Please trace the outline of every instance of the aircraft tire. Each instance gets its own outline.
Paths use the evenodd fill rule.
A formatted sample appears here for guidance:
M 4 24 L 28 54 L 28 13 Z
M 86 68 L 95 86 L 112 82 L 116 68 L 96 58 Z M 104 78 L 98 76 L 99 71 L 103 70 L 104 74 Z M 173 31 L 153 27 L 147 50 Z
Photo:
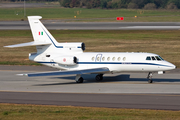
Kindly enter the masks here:
M 103 80 L 103 74 L 98 74 L 95 79 L 97 80 L 95 81 L 99 81 Z
M 152 83 L 154 81 L 150 79 L 149 78 L 148 83 Z
M 75 82 L 79 83 L 83 83 L 84 79 L 81 77 L 78 79 L 79 80 Z

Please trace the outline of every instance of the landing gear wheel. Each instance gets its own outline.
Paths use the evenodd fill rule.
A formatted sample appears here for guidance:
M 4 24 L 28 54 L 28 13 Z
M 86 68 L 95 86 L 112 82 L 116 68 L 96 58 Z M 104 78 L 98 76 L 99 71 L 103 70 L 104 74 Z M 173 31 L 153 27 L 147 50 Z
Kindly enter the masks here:
M 83 83 L 84 79 L 81 77 L 78 79 L 79 80 L 75 82 L 79 83 Z
M 95 79 L 97 80 L 95 81 L 102 81 L 103 79 L 103 74 L 98 74 Z
M 148 78 L 148 83 L 152 83 L 153 82 L 152 78 L 153 74 L 154 73 L 150 72 L 148 74 L 147 80 Z
M 150 79 L 149 78 L 148 83 L 152 83 L 154 81 Z

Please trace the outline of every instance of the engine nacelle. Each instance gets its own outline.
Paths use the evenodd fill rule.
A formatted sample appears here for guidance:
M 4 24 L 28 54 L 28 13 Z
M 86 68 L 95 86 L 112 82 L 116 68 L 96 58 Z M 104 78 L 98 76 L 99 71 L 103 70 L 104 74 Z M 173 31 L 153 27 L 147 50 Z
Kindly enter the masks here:
M 77 64 L 77 58 L 74 56 L 62 56 L 58 57 L 54 59 L 53 58 L 54 62 L 55 62 L 59 64 L 66 65 L 73 65 Z
M 78 42 L 76 43 L 59 43 L 59 47 L 60 46 L 64 49 L 62 50 L 67 50 L 69 52 L 83 52 L 85 49 L 85 44 L 81 42 L 80 43 Z

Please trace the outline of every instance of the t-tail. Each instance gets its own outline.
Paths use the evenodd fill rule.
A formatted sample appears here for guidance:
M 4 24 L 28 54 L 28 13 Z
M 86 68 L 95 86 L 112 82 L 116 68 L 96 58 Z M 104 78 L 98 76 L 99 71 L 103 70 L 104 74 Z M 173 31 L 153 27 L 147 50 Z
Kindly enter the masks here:
M 32 46 L 36 46 L 37 52 L 35 53 L 31 53 L 29 54 L 29 58 L 30 60 L 38 62 L 41 61 L 41 62 L 49 60 L 54 61 L 59 60 L 62 56 L 66 58 L 67 57 L 68 59 L 70 55 L 70 58 L 74 58 L 74 53 L 82 53 L 85 49 L 85 44 L 81 42 L 71 43 L 58 43 L 55 39 L 51 34 L 41 22 L 40 19 L 43 17 L 39 16 L 28 16 L 28 19 L 33 37 L 34 41 L 26 43 L 23 43 L 14 45 L 4 46 L 10 48 L 21 47 Z M 58 55 L 60 56 L 57 56 Z
M 37 47 L 37 53 L 42 53 L 48 50 L 49 52 L 53 47 L 52 42 L 55 46 L 57 43 L 57 41 L 55 39 L 45 27 L 41 22 L 40 19 L 43 17 L 39 16 L 29 16 L 28 19 L 30 26 L 34 41 L 26 43 L 19 44 L 7 46 L 4 47 L 14 48 L 17 47 L 33 46 L 35 46 Z
M 19 47 L 32 46 L 36 46 L 37 48 L 37 53 L 50 52 L 57 53 L 62 53 L 66 52 L 67 55 L 67 52 L 83 52 L 85 49 L 85 44 L 81 42 L 71 43 L 58 43 L 56 40 L 46 28 L 41 22 L 40 19 L 43 17 L 39 16 L 28 16 L 28 19 L 30 26 L 34 41 L 26 43 L 23 43 L 14 45 L 4 46 L 7 47 L 12 48 Z

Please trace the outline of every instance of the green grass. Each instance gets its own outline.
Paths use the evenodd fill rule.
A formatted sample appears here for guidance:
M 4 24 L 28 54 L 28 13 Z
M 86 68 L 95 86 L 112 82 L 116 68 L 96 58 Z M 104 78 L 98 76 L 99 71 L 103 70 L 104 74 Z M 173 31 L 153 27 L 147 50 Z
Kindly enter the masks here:
M 132 31 L 110 30 L 111 31 L 105 30 L 85 30 L 87 31 L 81 30 L 54 30 L 50 31 L 55 38 L 56 38 L 58 42 L 83 42 L 86 44 L 86 48 L 85 52 L 141 52 L 145 52 L 154 53 L 158 54 L 166 60 L 173 63 L 178 67 L 180 67 L 180 37 L 179 32 L 178 30 L 170 31 L 154 31 L 149 30 L 145 31 L 145 30 Z M 33 41 L 33 39 L 30 31 L 26 30 L 21 30 L 23 31 L 18 30 L 14 31 L 12 30 L 8 30 L 10 31 L 0 31 L 0 42 L 1 40 L 0 49 L 1 58 L 0 60 L 0 64 L 16 65 L 20 64 L 21 65 L 39 65 L 39 64 L 32 62 L 28 60 L 28 54 L 36 51 L 35 47 L 10 48 L 4 48 L 3 46 L 15 44 L 28 42 Z
M 43 19 L 72 19 L 69 21 L 89 21 L 96 22 L 94 21 L 102 22 L 100 21 L 113 22 L 117 22 L 115 18 L 121 16 L 125 17 L 124 21 L 122 22 L 139 22 L 146 21 L 144 22 L 151 21 L 174 21 L 178 22 L 180 18 L 180 10 L 172 10 L 174 11 L 166 10 L 144 10 L 124 9 L 95 9 L 75 8 L 65 8 L 55 7 L 53 8 L 26 8 L 26 15 L 29 16 L 35 15 L 39 15 L 43 17 Z M 20 19 L 24 18 L 24 12 L 23 8 L 7 8 L 9 9 L 4 8 L 0 8 L 0 20 L 22 20 Z M 97 18 L 105 18 L 103 19 L 95 19 Z M 78 16 L 77 17 L 75 20 L 74 16 Z M 133 17 L 135 16 L 139 16 L 137 18 Z M 79 14 L 76 13 L 79 12 Z M 18 12 L 18 16 L 17 14 Z
M 31 105 L 27 105 L 7 104 L 0 104 L 0 120 L 13 120 L 11 119 L 17 120 L 15 119 L 22 120 L 50 120 L 48 119 L 54 120 L 58 120 L 56 119 L 63 120 L 179 120 L 180 118 L 180 111 L 169 111 L 157 110 L 153 110 L 125 109 L 121 109 L 105 108 L 85 107 L 74 107 L 68 106 L 70 107 L 55 106 L 51 106 Z

